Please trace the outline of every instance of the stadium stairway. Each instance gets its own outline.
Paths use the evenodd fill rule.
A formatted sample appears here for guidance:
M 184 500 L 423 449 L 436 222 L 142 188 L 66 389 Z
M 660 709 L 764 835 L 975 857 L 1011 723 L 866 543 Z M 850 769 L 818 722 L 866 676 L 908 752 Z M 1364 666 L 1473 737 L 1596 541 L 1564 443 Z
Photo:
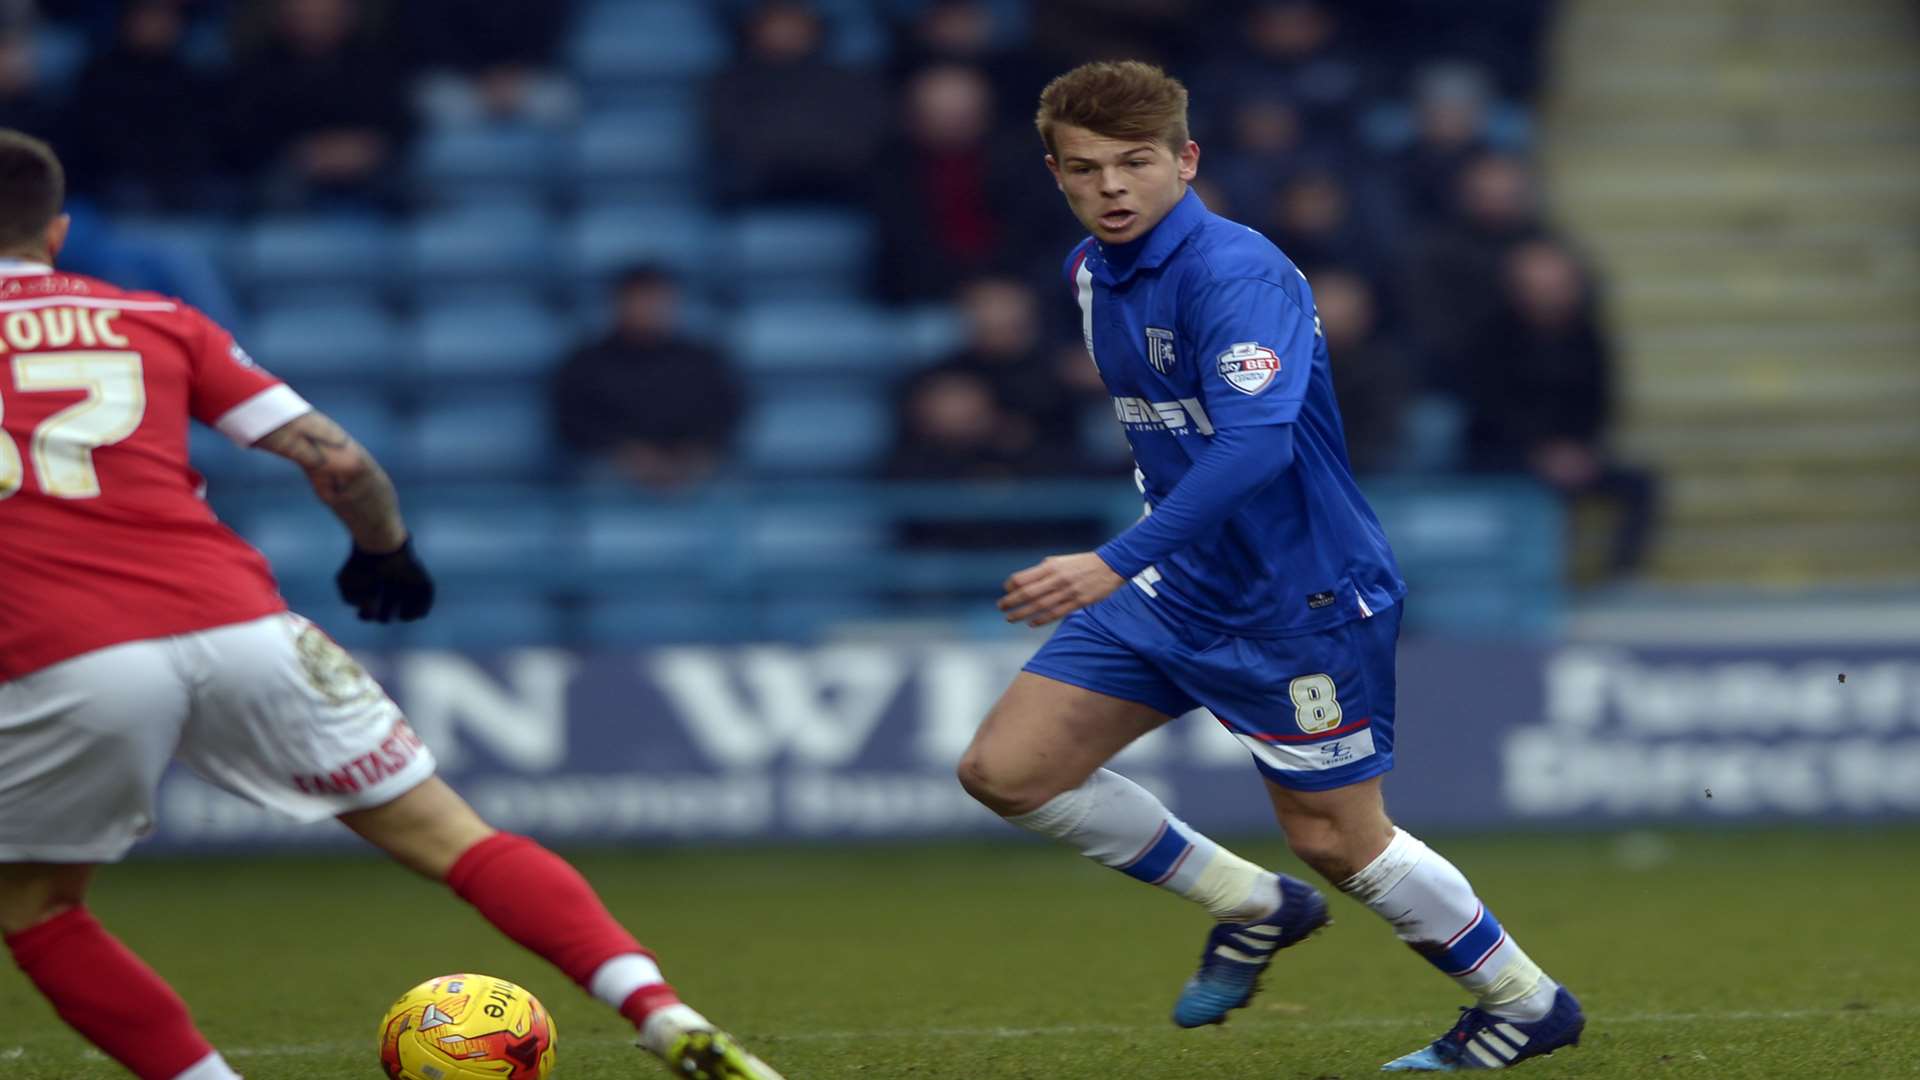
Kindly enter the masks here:
M 1899 0 L 1568 0 L 1555 40 L 1554 84 L 1543 116 L 1547 165 L 1559 215 L 1594 251 L 1610 281 L 1610 305 L 1623 347 L 1621 449 L 1666 477 L 1667 519 L 1649 572 L 1662 583 L 1824 585 L 1920 578 L 1920 7 Z

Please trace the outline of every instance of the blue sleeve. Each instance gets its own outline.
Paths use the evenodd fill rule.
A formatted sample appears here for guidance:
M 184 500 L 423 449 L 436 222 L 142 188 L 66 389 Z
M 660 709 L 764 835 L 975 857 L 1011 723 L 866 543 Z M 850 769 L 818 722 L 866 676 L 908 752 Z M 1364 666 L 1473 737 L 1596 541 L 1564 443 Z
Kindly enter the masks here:
M 1148 566 L 1185 547 L 1218 526 L 1290 466 L 1293 459 L 1293 429 L 1290 423 L 1254 427 L 1244 426 L 1217 431 L 1210 444 L 1163 501 L 1132 527 L 1096 551 L 1100 558 L 1124 578 L 1130 578 Z
M 1200 368 L 1201 399 L 1215 429 L 1292 423 L 1296 420 L 1310 381 L 1316 338 L 1315 318 L 1310 314 L 1311 299 L 1303 280 L 1296 293 L 1265 279 L 1242 278 L 1210 283 L 1186 307 L 1186 333 Z

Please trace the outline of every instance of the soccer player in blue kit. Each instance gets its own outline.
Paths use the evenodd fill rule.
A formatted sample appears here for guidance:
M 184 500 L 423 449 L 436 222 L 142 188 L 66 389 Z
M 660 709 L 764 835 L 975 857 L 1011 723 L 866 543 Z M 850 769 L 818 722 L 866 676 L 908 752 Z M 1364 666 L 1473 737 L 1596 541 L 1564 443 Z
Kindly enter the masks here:
M 1011 622 L 1062 623 L 989 712 L 959 766 L 960 781 L 975 798 L 1017 826 L 1058 839 L 1109 867 L 1202 904 L 1217 921 L 1172 1016 L 1184 1028 L 1216 1023 L 1249 1001 L 1273 956 L 1327 923 L 1326 900 L 1312 885 L 1251 863 L 1190 828 L 1146 790 L 1103 765 L 1138 736 L 1203 705 L 1250 750 L 1292 851 L 1334 885 L 1390 922 L 1398 936 L 1477 1000 L 1441 1038 L 1384 1066 L 1387 1071 L 1498 1069 L 1577 1043 L 1585 1022 L 1579 1003 L 1522 951 L 1455 866 L 1387 818 L 1380 783 L 1393 764 L 1396 647 L 1405 588 L 1379 523 L 1353 481 L 1310 286 L 1290 261 L 1259 233 L 1210 213 L 1188 186 L 1197 173 L 1200 147 L 1188 138 L 1186 89 L 1154 66 L 1131 61 L 1089 63 L 1052 81 L 1036 116 L 1049 170 L 1090 237 L 1075 247 L 1064 268 L 1080 308 L 1084 338 L 1131 443 L 1148 514 L 1096 552 L 1056 556 L 1010 577 L 1000 607 Z

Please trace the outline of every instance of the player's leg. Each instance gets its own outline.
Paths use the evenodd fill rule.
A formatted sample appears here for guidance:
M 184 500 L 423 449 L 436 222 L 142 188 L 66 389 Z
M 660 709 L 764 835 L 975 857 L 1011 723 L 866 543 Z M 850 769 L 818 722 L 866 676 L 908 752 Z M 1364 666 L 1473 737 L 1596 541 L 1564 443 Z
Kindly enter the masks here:
M 286 616 L 194 636 L 205 675 L 182 754 L 206 776 L 239 794 L 298 818 L 334 817 L 417 873 L 442 881 L 508 937 L 536 953 L 633 1022 L 645 1045 L 686 1076 L 778 1080 L 776 1075 L 680 1001 L 647 951 L 613 918 L 588 882 L 572 866 L 529 838 L 496 831 L 434 773 L 432 756 L 410 732 L 398 708 L 348 654 L 304 619 Z
M 1477 1000 L 1453 1029 L 1433 1043 L 1386 1066 L 1395 1071 L 1446 1071 L 1475 1068 L 1500 1068 L 1577 1042 L 1585 1022 L 1576 999 L 1543 971 L 1520 947 L 1456 866 L 1387 818 L 1378 777 L 1329 791 L 1292 791 L 1269 778 L 1268 788 L 1291 849 L 1341 890 L 1387 920 L 1398 937 Z
M 1174 816 L 1158 797 L 1103 765 L 1133 741 L 1193 707 L 1192 702 L 1100 622 L 1081 611 L 1070 617 L 1015 679 L 984 720 L 958 766 L 959 782 L 981 803 L 1019 827 L 1060 840 L 1103 865 L 1196 902 L 1221 921 L 1245 921 L 1270 915 L 1281 903 L 1277 877 L 1223 847 Z
M 117 861 L 151 822 L 153 794 L 186 714 L 186 694 L 162 643 L 137 642 L 91 653 L 0 685 L 0 934 L 15 962 L 71 1027 L 142 1080 L 238 1080 L 231 1069 L 196 1028 L 184 1003 L 168 984 L 97 921 L 84 904 L 97 863 Z
M 1291 850 L 1333 884 L 1384 918 L 1407 944 L 1477 999 L 1452 1033 L 1389 1068 L 1445 1069 L 1499 1067 L 1576 1041 L 1583 1023 L 1576 1003 L 1524 953 L 1454 865 L 1390 821 L 1384 804 L 1381 781 L 1391 766 L 1396 695 L 1394 665 L 1400 608 L 1280 647 L 1289 655 L 1274 657 L 1276 670 L 1300 672 L 1287 680 L 1293 720 L 1291 728 L 1239 733 L 1252 747 Z

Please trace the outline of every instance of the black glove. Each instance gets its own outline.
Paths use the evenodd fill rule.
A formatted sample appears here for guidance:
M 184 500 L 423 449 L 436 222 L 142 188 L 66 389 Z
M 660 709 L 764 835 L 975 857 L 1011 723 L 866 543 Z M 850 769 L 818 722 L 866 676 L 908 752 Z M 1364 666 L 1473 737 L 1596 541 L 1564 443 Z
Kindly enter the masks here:
M 430 611 L 434 598 L 434 584 L 426 569 L 416 557 L 409 538 L 398 550 L 384 554 L 371 553 L 356 547 L 335 578 L 343 600 L 356 608 L 360 619 L 383 623 L 418 620 Z

